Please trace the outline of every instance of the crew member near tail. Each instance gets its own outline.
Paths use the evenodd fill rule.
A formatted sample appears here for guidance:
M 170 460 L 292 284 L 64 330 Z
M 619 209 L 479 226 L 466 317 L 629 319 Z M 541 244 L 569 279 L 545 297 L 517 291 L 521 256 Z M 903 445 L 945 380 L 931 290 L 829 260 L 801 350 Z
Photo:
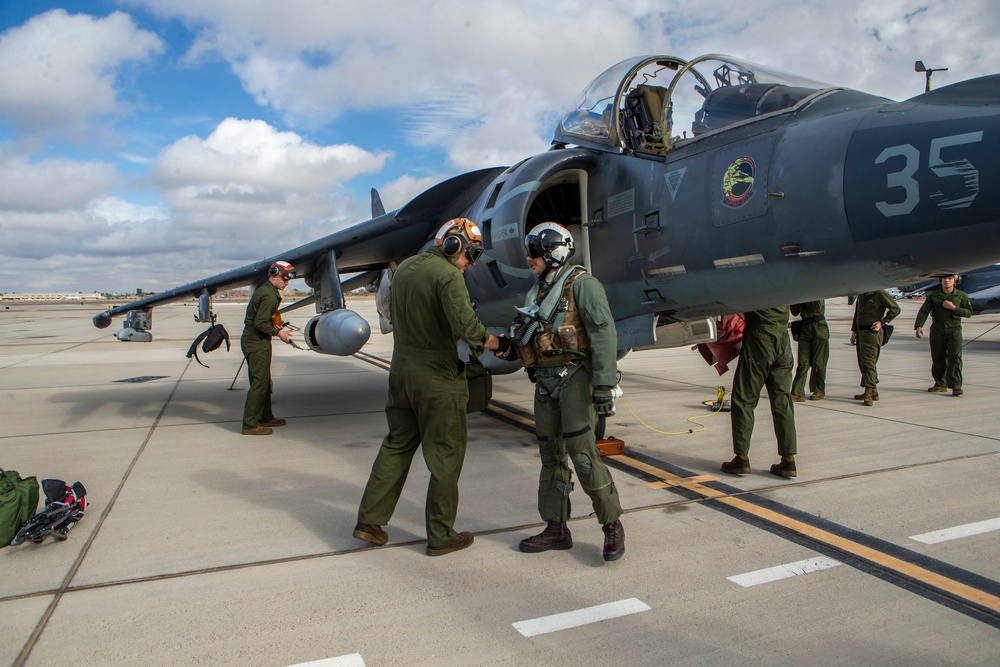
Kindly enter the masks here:
M 829 339 L 830 335 L 829 328 L 825 318 L 825 300 L 790 305 L 791 316 L 801 316 L 797 324 L 793 322 L 793 326 L 799 329 L 797 338 L 798 346 L 798 356 L 797 365 L 792 385 L 792 400 L 796 402 L 804 402 L 807 374 L 810 391 L 809 400 L 822 400 L 825 396 L 825 381 L 830 352 Z
M 795 477 L 797 473 L 795 459 L 797 451 L 797 438 L 790 390 L 794 360 L 788 330 L 789 306 L 781 306 L 746 313 L 742 345 L 734 377 L 731 401 L 731 418 L 734 459 L 721 465 L 722 471 L 733 474 L 750 473 L 749 452 L 754 423 L 754 412 L 760 398 L 761 391 L 766 385 L 780 461 L 769 468 L 772 473 L 784 477 Z
M 467 447 L 466 407 L 468 400 L 468 385 L 463 361 L 458 357 L 457 340 L 464 340 L 478 357 L 484 348 L 494 350 L 499 344 L 475 314 L 463 276 L 467 267 L 475 263 L 484 251 L 479 227 L 469 219 L 459 218 L 446 222 L 436 236 L 435 245 L 401 263 L 393 275 L 391 290 L 391 314 L 394 348 L 390 367 L 388 396 L 385 410 L 389 429 L 374 462 L 361 502 L 353 537 L 377 545 L 385 544 L 389 538 L 382 526 L 389 522 L 401 493 L 415 453 L 420 446 L 430 474 L 425 510 L 427 554 L 435 557 L 465 548 L 473 544 L 473 534 L 454 530 L 459 498 L 458 485 Z
M 929 314 L 932 318 L 929 338 L 932 361 L 931 369 L 934 385 L 927 390 L 930 392 L 945 392 L 951 387 L 953 396 L 960 396 L 964 393 L 962 388 L 963 378 L 963 366 L 962 353 L 963 339 L 961 318 L 971 317 L 972 313 L 970 300 L 966 293 L 956 288 L 958 276 L 954 274 L 940 278 L 941 289 L 927 297 L 917 314 L 914 327 L 916 337 L 920 338 L 923 334 L 923 326 Z
M 614 389 L 617 382 L 617 331 L 602 284 L 582 267 L 566 264 L 575 251 L 572 235 L 564 226 L 545 221 L 531 229 L 524 239 L 529 265 L 538 278 L 511 329 L 512 349 L 501 354 L 509 344 L 503 336 L 499 355 L 510 359 L 516 354 L 535 383 L 534 414 L 542 467 L 539 482 L 538 509 L 547 526 L 541 533 L 520 541 L 519 549 L 532 554 L 552 549 L 570 549 L 573 544 L 567 521 L 570 517 L 571 472 L 566 458 L 571 459 L 583 490 L 588 494 L 605 535 L 603 551 L 604 561 L 615 561 L 624 555 L 624 532 L 620 519 L 622 511 L 615 484 L 597 449 L 595 430 L 597 415 L 614 415 Z
M 881 347 L 885 342 L 884 326 L 900 314 L 901 308 L 892 297 L 883 289 L 858 295 L 855 305 L 855 311 L 852 323 L 851 344 L 855 344 L 859 368 L 861 372 L 861 384 L 864 392 L 854 396 L 854 400 L 861 400 L 865 406 L 872 406 L 879 398 L 877 387 L 878 382 L 877 365 Z
M 242 435 L 270 435 L 273 427 L 285 425 L 285 420 L 275 418 L 271 404 L 272 384 L 271 380 L 272 338 L 276 336 L 284 343 L 290 343 L 290 334 L 280 326 L 280 316 L 273 318 L 279 311 L 281 300 L 280 290 L 286 288 L 290 280 L 295 277 L 293 265 L 283 261 L 275 261 L 268 267 L 268 279 L 253 291 L 246 310 L 244 331 L 241 336 L 241 349 L 246 359 L 250 386 L 246 399 L 242 424 Z

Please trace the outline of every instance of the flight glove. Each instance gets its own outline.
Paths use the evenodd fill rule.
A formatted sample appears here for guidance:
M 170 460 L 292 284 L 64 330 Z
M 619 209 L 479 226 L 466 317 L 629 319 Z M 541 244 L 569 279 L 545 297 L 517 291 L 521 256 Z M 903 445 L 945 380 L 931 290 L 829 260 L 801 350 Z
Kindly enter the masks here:
M 599 386 L 594 386 L 592 394 L 592 399 L 597 415 L 612 416 L 615 414 L 615 398 L 612 386 L 601 385 Z

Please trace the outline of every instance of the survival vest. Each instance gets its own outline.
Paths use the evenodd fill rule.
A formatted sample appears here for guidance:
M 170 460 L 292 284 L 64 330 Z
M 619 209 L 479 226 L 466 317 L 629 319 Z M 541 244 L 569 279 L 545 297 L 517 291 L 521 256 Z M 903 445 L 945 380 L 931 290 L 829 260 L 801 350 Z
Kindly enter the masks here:
M 521 318 L 511 327 L 511 336 L 519 359 L 525 368 L 554 367 L 576 364 L 590 353 L 590 342 L 573 295 L 573 285 L 578 277 L 587 272 L 583 267 L 575 266 L 556 282 L 538 305 L 531 322 L 525 322 L 525 318 Z M 531 312 L 538 297 L 539 289 L 537 284 L 528 293 L 526 301 L 528 305 L 520 313 Z

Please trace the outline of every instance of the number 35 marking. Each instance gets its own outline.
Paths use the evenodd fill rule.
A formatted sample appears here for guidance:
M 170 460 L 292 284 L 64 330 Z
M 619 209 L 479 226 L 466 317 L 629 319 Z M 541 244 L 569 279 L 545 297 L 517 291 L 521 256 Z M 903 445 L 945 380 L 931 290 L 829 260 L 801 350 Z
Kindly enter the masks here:
M 931 141 L 928 167 L 940 178 L 955 176 L 961 177 L 964 182 L 964 196 L 956 198 L 946 198 L 942 192 L 931 193 L 930 197 L 941 210 L 968 207 L 979 193 L 979 171 L 967 160 L 963 158 L 947 161 L 941 158 L 941 150 L 959 145 L 982 142 L 983 131 L 975 132 L 936 138 Z M 909 144 L 885 148 L 875 160 L 875 164 L 881 164 L 893 157 L 904 157 L 904 163 L 901 170 L 887 174 L 887 188 L 903 188 L 906 198 L 901 202 L 891 204 L 885 201 L 879 201 L 874 205 L 884 216 L 889 217 L 908 214 L 915 208 L 920 199 L 918 183 L 913 177 L 919 166 L 920 154 L 918 150 Z

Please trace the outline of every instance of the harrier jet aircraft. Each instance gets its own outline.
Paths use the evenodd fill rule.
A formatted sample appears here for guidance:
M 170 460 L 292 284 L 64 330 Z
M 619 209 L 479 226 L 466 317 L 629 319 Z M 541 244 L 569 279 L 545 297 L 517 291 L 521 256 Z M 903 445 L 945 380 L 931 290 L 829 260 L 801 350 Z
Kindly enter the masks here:
M 432 187 L 396 211 L 386 213 L 373 190 L 373 219 L 264 260 L 105 311 L 94 317 L 96 327 L 108 327 L 116 315 L 126 315 L 119 340 L 149 340 L 154 306 L 198 296 L 200 321 L 211 321 L 211 297 L 215 291 L 263 282 L 272 259 L 291 261 L 315 293 L 299 305 L 315 302 L 316 314 L 303 329 L 307 345 L 317 352 L 349 356 L 366 344 L 370 325 L 345 306 L 344 291 L 373 283 L 386 292 L 395 264 L 424 248 L 443 221 L 460 215 L 480 223 L 487 253 L 464 275 L 479 316 L 496 331 L 507 326 L 533 280 L 522 245 L 525 234 L 543 220 L 566 224 L 578 242 L 575 259 L 604 282 L 617 324 L 621 351 L 712 340 L 716 316 L 888 287 L 986 265 L 1000 256 L 1000 74 L 968 80 L 900 102 L 783 73 L 724 55 L 707 55 L 688 62 L 671 56 L 638 56 L 612 66 L 592 81 L 559 119 L 550 150 L 512 165 L 465 173 Z

